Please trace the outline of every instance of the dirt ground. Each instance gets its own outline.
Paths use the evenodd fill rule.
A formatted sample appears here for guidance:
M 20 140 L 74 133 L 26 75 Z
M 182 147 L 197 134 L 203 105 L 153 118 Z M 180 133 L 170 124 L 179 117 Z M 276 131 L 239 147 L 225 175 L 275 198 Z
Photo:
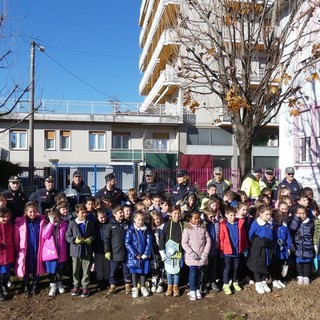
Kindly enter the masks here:
M 161 319 L 179 319 L 183 320 L 200 318 L 213 320 L 218 319 L 230 320 L 255 319 L 319 319 L 319 299 L 320 277 L 307 286 L 298 286 L 296 281 L 291 281 L 285 289 L 275 290 L 268 294 L 260 295 L 255 292 L 253 285 L 246 285 L 243 291 L 227 297 L 223 292 L 218 293 L 210 292 L 202 300 L 190 301 L 185 290 L 181 290 L 182 296 L 177 298 L 167 297 L 162 294 L 155 294 L 149 297 L 133 299 L 130 295 L 125 295 L 124 290 L 119 290 L 115 295 L 106 297 L 106 291 L 97 292 L 92 285 L 89 298 L 73 297 L 69 292 L 52 298 L 48 298 L 48 288 L 43 287 L 39 295 L 29 297 L 17 292 L 9 300 L 0 302 L 0 319 L 19 319 L 23 320 L 30 319 L 88 320 L 113 319 L 121 320 L 126 319 L 144 320 Z

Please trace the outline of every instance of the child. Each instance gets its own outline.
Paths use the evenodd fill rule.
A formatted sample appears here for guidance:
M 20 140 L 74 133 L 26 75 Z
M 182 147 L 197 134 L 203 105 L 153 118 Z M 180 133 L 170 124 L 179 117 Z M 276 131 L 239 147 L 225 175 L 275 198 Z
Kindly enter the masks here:
M 181 220 L 181 211 L 180 206 L 173 206 L 170 213 L 170 220 L 164 224 L 163 231 L 160 237 L 159 245 L 160 253 L 162 259 L 165 263 L 165 268 L 167 276 L 167 281 L 168 287 L 165 295 L 170 296 L 179 297 L 179 282 L 180 268 L 183 262 L 182 257 L 181 242 L 182 238 L 183 224 L 180 220 Z
M 14 261 L 14 256 L 13 233 L 13 229 L 12 225 L 10 221 L 10 216 L 11 214 L 9 209 L 5 207 L 0 207 L 0 240 L 1 238 L 0 245 L 0 301 L 5 300 L 8 294 L 8 286 L 7 286 L 10 276 L 11 267 Z
M 200 210 L 202 210 L 206 207 L 207 207 L 209 199 L 212 195 L 216 195 L 217 191 L 217 188 L 215 184 L 213 183 L 209 183 L 207 187 L 207 196 L 202 199 L 201 201 Z
M 292 233 L 294 241 L 296 262 L 296 267 L 298 275 L 298 285 L 310 285 L 311 264 L 313 260 L 314 254 L 314 250 L 313 237 L 314 227 L 313 220 L 307 217 L 307 212 L 306 207 L 299 205 L 295 208 L 294 216 L 290 224 L 290 230 Z
M 96 273 L 97 285 L 97 290 L 100 291 L 106 289 L 110 274 L 110 260 L 105 259 L 104 252 L 104 240 L 106 235 L 107 221 L 107 216 L 105 211 L 101 208 L 96 211 L 97 216 L 96 231 L 96 235 L 94 243 L 93 242 L 94 260 Z
M 161 207 L 161 212 L 163 221 L 166 222 L 169 220 L 171 206 L 171 202 L 167 199 L 163 199 L 160 205 Z
M 152 266 L 152 285 L 151 292 L 163 293 L 164 289 L 163 287 L 164 281 L 164 275 L 165 273 L 164 268 L 164 264 L 161 258 L 159 251 L 159 246 L 160 236 L 163 231 L 163 227 L 164 225 L 161 213 L 157 211 L 153 211 L 151 214 L 152 221 L 153 241 L 153 252 L 152 257 L 153 255 Z
M 289 213 L 289 208 L 288 204 L 284 201 L 280 201 L 278 205 L 278 208 L 281 213 L 283 222 L 287 223 L 288 224 L 290 220 L 291 222 L 292 215 L 293 214 Z
M 156 194 L 155 193 L 152 197 L 152 205 L 149 207 L 148 211 L 152 211 L 155 210 L 159 212 L 161 211 L 160 202 L 161 204 L 162 197 L 160 195 Z
M 129 269 L 126 264 L 127 252 L 125 246 L 125 234 L 127 230 L 129 225 L 128 221 L 124 219 L 124 215 L 122 207 L 118 206 L 113 209 L 113 217 L 110 222 L 106 228 L 104 242 L 104 246 L 105 258 L 110 261 L 110 278 L 109 276 L 110 287 L 107 294 L 111 295 L 116 292 L 117 278 L 117 272 L 121 264 L 122 270 L 125 284 L 125 290 L 126 294 L 130 294 L 131 290 L 131 275 Z
M 250 227 L 249 234 L 249 240 L 251 244 L 249 257 L 247 263 L 248 268 L 254 273 L 255 285 L 256 291 L 260 294 L 271 292 L 271 290 L 268 286 L 266 282 L 267 277 L 268 273 L 268 268 L 272 261 L 273 247 L 273 227 L 271 221 L 271 213 L 272 207 L 265 205 L 263 205 L 258 208 L 258 217 L 252 223 Z
M 240 264 L 242 255 L 247 256 L 249 247 L 245 227 L 245 219 L 236 219 L 236 209 L 229 206 L 226 210 L 225 214 L 226 220 L 222 221 L 220 225 L 220 233 L 219 237 L 220 241 L 220 250 L 224 255 L 224 259 L 225 265 L 223 273 L 223 291 L 228 295 L 232 294 L 230 286 L 230 282 L 232 279 L 232 284 L 235 291 L 240 291 L 243 289 L 239 286 L 238 279 L 238 271 Z
M 51 208 L 46 210 L 46 214 L 49 219 L 49 224 L 44 219 L 41 223 L 41 228 L 40 226 L 42 242 L 41 244 L 42 252 L 42 260 L 45 261 L 46 270 L 49 275 L 50 285 L 49 296 L 52 297 L 56 295 L 57 289 L 61 295 L 66 292 L 62 284 L 62 271 L 67 268 L 68 254 L 68 248 L 65 236 L 68 226 L 67 222 L 62 219 L 59 210 L 55 208 Z
M 130 188 L 127 195 L 128 199 L 127 204 L 128 204 L 133 208 L 136 203 L 139 202 L 138 193 L 136 189 L 134 188 Z
M 129 228 L 126 233 L 125 238 L 125 246 L 128 252 L 127 266 L 128 266 L 132 275 L 132 297 L 136 299 L 139 295 L 138 282 L 140 279 L 141 293 L 144 298 L 145 297 L 149 296 L 149 292 L 145 286 L 147 276 L 150 270 L 150 257 L 152 249 L 152 235 L 150 231 L 144 223 L 144 213 L 140 212 L 136 212 L 134 216 L 134 222 Z
M 39 276 L 47 272 L 41 258 L 41 250 L 39 250 L 40 238 L 40 224 L 44 217 L 38 214 L 36 204 L 32 202 L 27 202 L 24 209 L 24 215 L 21 217 L 17 217 L 14 226 L 14 242 L 16 255 L 15 266 L 15 274 L 19 277 L 23 277 L 24 285 L 24 293 L 27 295 L 38 293 Z M 30 274 L 32 274 L 32 285 L 31 292 L 29 285 Z
M 192 301 L 199 299 L 203 299 L 200 290 L 201 273 L 203 272 L 203 266 L 208 265 L 208 256 L 210 252 L 211 244 L 211 240 L 204 223 L 201 224 L 200 213 L 196 211 L 190 213 L 188 218 L 189 222 L 186 225 L 183 231 L 181 245 L 185 252 L 185 262 L 189 269 L 189 288 L 190 286 L 189 299 Z
M 87 198 L 86 197 L 85 204 L 87 210 L 87 214 L 86 219 L 91 221 L 95 223 L 96 223 L 97 220 L 95 206 L 95 198 L 91 196 Z
M 272 216 L 274 223 L 274 233 L 275 249 L 273 262 L 271 268 L 271 273 L 273 281 L 272 283 L 273 287 L 279 289 L 287 287 L 281 280 L 282 279 L 281 274 L 282 267 L 287 260 L 288 260 L 289 254 L 291 247 L 291 240 L 290 231 L 286 223 L 283 222 L 281 210 L 277 209 L 272 209 Z
M 207 293 L 207 281 L 209 281 L 211 285 L 211 289 L 215 292 L 219 292 L 222 290 L 218 287 L 217 282 L 217 271 L 219 255 L 219 232 L 220 224 L 216 219 L 216 215 L 206 208 L 203 210 L 204 214 L 204 219 L 206 223 L 206 228 L 209 234 L 211 241 L 211 245 L 210 252 L 208 258 L 208 265 L 203 267 L 204 274 L 201 287 L 201 293 Z
M 182 220 L 186 220 L 186 216 L 187 217 L 193 212 L 198 211 L 198 198 L 196 194 L 194 193 L 189 193 L 186 198 L 184 202 L 186 203 L 181 207 L 182 213 Z
M 86 219 L 87 210 L 84 204 L 77 204 L 75 207 L 76 219 L 69 222 L 69 225 L 66 234 L 66 239 L 70 245 L 70 256 L 72 257 L 73 277 L 73 288 L 70 295 L 75 296 L 79 295 L 80 287 L 80 282 L 82 286 L 82 292 L 81 297 L 85 298 L 89 296 L 89 291 L 88 287 L 90 282 L 90 273 L 92 253 L 92 243 L 95 238 L 95 227 L 93 222 Z
M 132 223 L 132 207 L 130 206 L 131 205 L 125 204 L 122 206 L 124 215 L 124 219 L 130 224 Z
M 0 208 L 5 208 L 7 205 L 7 197 L 5 195 L 1 194 L 0 195 Z
M 61 219 L 69 223 L 70 220 L 74 220 L 75 217 L 69 212 L 69 205 L 67 201 L 60 201 L 56 206 L 57 210 L 58 209 L 61 216 Z
M 112 209 L 114 201 L 113 200 L 111 196 L 107 195 L 106 195 L 102 197 L 100 203 L 100 208 L 101 208 L 106 212 L 108 221 L 110 221 L 111 220 L 113 215 L 112 213 Z M 96 201 L 96 205 L 95 206 L 97 210 L 98 208 L 97 203 Z M 96 200 L 97 202 L 97 197 Z

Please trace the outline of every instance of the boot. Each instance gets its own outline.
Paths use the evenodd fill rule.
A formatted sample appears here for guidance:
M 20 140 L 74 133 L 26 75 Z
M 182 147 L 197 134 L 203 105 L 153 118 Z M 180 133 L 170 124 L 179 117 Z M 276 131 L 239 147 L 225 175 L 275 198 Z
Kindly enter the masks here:
M 172 296 L 173 292 L 173 286 L 172 285 L 168 285 L 167 290 L 165 294 L 167 296 Z
M 125 292 L 126 294 L 130 294 L 132 292 L 132 288 L 130 283 L 126 283 L 125 286 Z
M 116 286 L 113 284 L 111 284 L 109 290 L 107 292 L 108 295 L 113 295 L 114 294 L 116 290 Z
M 179 289 L 178 285 L 173 285 L 173 296 L 175 297 L 179 297 L 180 296 Z

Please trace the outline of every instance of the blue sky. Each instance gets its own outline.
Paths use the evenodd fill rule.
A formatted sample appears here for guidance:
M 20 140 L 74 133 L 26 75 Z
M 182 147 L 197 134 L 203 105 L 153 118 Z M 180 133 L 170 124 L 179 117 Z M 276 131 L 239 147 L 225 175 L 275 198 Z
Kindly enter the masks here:
M 17 83 L 22 87 L 27 85 L 30 80 L 30 44 L 32 40 L 45 47 L 45 53 L 36 50 L 35 99 L 105 101 L 115 97 L 124 102 L 143 102 L 143 97 L 139 96 L 138 88 L 141 77 L 138 66 L 140 52 L 139 43 L 140 28 L 138 24 L 141 0 L 120 0 L 116 1 L 102 0 L 0 0 L 0 11 L 4 10 L 7 18 L 2 34 L 13 35 L 1 41 L 1 52 L 6 48 L 11 48 L 12 53 L 8 58 L 9 68 L 0 73 L 0 83 L 2 88 Z M 3 90 L 0 94 L 4 94 L 7 90 Z

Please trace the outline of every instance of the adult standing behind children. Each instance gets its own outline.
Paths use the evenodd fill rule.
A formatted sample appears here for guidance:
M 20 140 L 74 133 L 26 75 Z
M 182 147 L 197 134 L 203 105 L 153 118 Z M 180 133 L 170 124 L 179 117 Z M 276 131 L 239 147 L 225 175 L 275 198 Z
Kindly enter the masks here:
M 259 198 L 261 192 L 259 182 L 262 172 L 260 167 L 253 167 L 250 172 L 244 180 L 241 186 L 241 190 L 246 192 L 248 198 L 252 201 L 253 201 Z
M 279 183 L 278 188 L 288 187 L 290 190 L 290 194 L 293 200 L 295 200 L 298 193 L 298 192 L 303 190 L 303 186 L 302 185 L 299 181 L 294 178 L 295 172 L 295 171 L 294 167 L 289 167 L 285 168 L 285 178 Z
M 58 192 L 58 190 L 54 188 L 54 181 L 55 183 L 54 177 L 50 175 L 50 176 L 46 177 L 44 182 L 45 186 L 44 188 L 39 189 L 30 195 L 29 200 L 30 201 L 36 202 L 38 205 L 38 212 L 41 214 L 45 214 L 45 209 L 50 209 L 53 205 L 54 207 L 55 202 L 54 198 Z
M 96 193 L 95 197 L 97 198 L 101 198 L 105 196 L 109 196 L 112 198 L 113 202 L 113 206 L 116 206 L 121 205 L 127 201 L 126 195 L 125 194 L 121 189 L 116 187 L 116 183 L 117 183 L 116 177 L 114 173 L 110 173 L 105 176 L 106 185 Z
M 22 192 L 21 187 L 21 179 L 17 176 L 11 176 L 8 181 L 8 189 L 2 193 L 2 194 L 6 196 L 7 200 L 7 208 L 10 210 L 11 214 L 11 221 L 14 222 L 16 218 L 16 217 L 20 217 L 23 216 L 24 212 L 24 207 L 27 202 L 27 196 Z
M 145 171 L 145 181 L 144 181 L 139 185 L 138 192 L 140 198 L 143 193 L 149 192 L 148 193 L 152 196 L 156 194 L 163 196 L 165 195 L 162 184 L 158 181 L 157 182 L 155 174 L 153 170 L 149 168 L 148 167 Z
M 260 181 L 261 181 L 260 187 L 261 189 L 261 186 L 264 187 L 270 188 L 272 192 L 271 196 L 273 200 L 276 199 L 277 193 L 277 189 L 279 182 L 279 180 L 275 177 L 275 173 L 273 168 L 271 167 L 269 167 L 265 169 L 264 174 Z
M 91 191 L 88 185 L 83 182 L 82 178 L 82 174 L 80 170 L 76 170 L 73 174 L 73 180 L 69 186 L 68 187 L 64 192 L 67 198 L 68 202 L 69 203 L 71 212 L 74 212 L 76 204 L 84 204 L 86 198 L 91 196 Z
M 209 184 L 214 184 L 216 187 L 217 188 L 216 193 L 219 197 L 220 198 L 222 199 L 226 191 L 230 190 L 231 184 L 228 180 L 224 179 L 223 173 L 223 169 L 220 167 L 215 167 L 213 171 L 213 179 L 212 179 L 207 182 L 207 186 L 211 185 Z

